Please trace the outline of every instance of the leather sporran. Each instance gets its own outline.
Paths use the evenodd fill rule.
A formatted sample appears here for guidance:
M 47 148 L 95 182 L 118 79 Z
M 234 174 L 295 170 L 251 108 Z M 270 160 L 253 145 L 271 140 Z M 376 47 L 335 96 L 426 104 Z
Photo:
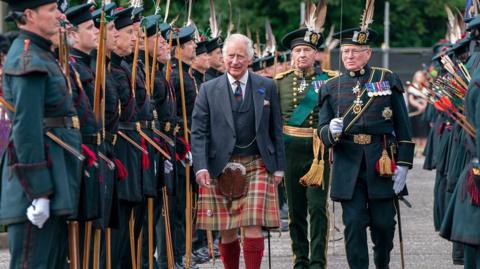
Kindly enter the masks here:
M 217 179 L 217 187 L 219 188 L 220 192 L 229 202 L 242 198 L 246 196 L 248 192 L 249 183 L 246 174 L 246 168 L 242 164 L 230 162 L 226 166 L 223 171 Z

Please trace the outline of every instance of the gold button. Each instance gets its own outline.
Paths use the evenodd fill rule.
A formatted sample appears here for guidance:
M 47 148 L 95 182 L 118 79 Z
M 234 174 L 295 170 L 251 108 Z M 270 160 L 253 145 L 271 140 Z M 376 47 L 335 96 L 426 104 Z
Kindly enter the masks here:
M 311 115 L 310 114 L 309 119 L 313 119 L 313 115 Z
M 293 96 L 297 96 L 297 93 L 295 92 L 293 92 Z
M 297 98 L 293 98 L 293 102 L 297 102 Z
M 299 105 L 296 104 L 294 104 L 294 108 L 295 108 Z
M 310 120 L 309 123 L 311 127 L 313 125 L 313 121 Z

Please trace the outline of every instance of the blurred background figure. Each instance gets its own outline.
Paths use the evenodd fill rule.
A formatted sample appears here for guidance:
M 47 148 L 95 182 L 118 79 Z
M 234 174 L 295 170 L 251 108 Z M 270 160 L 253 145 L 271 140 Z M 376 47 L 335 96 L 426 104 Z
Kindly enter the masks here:
M 428 122 L 423 115 L 427 107 L 428 103 L 424 94 L 418 89 L 422 89 L 428 82 L 424 72 L 419 70 L 414 74 L 412 84 L 414 85 L 407 88 L 407 102 L 413 131 L 412 136 L 413 140 L 416 145 L 416 156 L 421 156 L 424 150 L 426 143 L 430 127 Z

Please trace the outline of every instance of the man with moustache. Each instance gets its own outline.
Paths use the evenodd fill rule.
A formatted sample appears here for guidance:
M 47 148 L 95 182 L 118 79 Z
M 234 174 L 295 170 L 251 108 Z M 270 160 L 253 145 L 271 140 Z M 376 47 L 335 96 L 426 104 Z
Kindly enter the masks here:
M 219 36 L 214 38 L 206 43 L 206 47 L 209 58 L 209 67 L 205 74 L 205 80 L 208 81 L 217 77 L 222 76 L 225 71 L 223 56 L 222 52 L 223 42 L 222 38 Z
M 26 267 L 31 268 L 65 268 L 68 248 L 67 218 L 76 217 L 80 179 L 80 161 L 72 154 L 64 149 L 60 144 L 71 146 L 75 151 L 80 151 L 81 136 L 78 130 L 79 126 L 70 91 L 65 78 L 51 50 L 52 43 L 48 40 L 59 32 L 61 15 L 55 0 L 26 1 L 7 1 L 12 11 L 12 16 L 20 30 L 20 35 L 13 43 L 8 53 L 4 68 L 3 94 L 6 101 L 14 107 L 7 113 L 12 122 L 12 130 L 10 136 L 10 146 L 2 158 L 2 181 L 0 211 L 0 223 L 8 225 L 9 248 L 11 257 L 10 268 Z M 63 142 L 56 143 L 45 135 L 46 130 L 55 135 Z
M 322 150 L 323 146 L 315 142 L 319 140 L 315 133 L 318 109 L 317 105 L 320 86 L 337 73 L 329 70 L 315 70 L 314 65 L 315 61 L 314 57 L 323 40 L 322 34 L 313 29 L 303 27 L 287 34 L 282 40 L 283 46 L 290 49 L 294 68 L 276 76 L 277 85 L 279 89 L 280 101 L 284 125 L 283 131 L 285 140 L 287 166 L 285 178 L 285 188 L 287 195 L 289 226 L 290 234 L 294 256 L 294 268 L 326 268 L 329 225 L 327 206 L 329 179 L 328 150 Z M 323 171 L 317 171 L 310 180 L 305 178 L 311 168 L 312 159 L 324 160 Z
M 238 238 L 239 227 L 244 229 L 243 251 L 245 260 L 245 269 L 260 269 L 264 248 L 264 240 L 261 227 L 270 228 L 279 227 L 278 209 L 276 193 L 277 184 L 281 182 L 285 165 L 285 158 L 280 107 L 275 82 L 248 71 L 248 67 L 252 61 L 253 55 L 252 41 L 242 34 L 232 34 L 227 39 L 223 49 L 227 73 L 202 85 L 194 110 L 192 124 L 192 147 L 196 179 L 200 187 L 197 209 L 197 228 L 205 230 L 219 230 L 221 235 L 219 247 L 225 269 L 239 269 L 240 244 Z M 228 188 L 237 185 L 236 191 L 232 192 Z

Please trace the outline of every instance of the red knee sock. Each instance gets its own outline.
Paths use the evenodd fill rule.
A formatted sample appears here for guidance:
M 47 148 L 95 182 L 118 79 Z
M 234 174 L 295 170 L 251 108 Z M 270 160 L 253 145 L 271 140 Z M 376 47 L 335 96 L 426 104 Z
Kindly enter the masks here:
M 219 249 L 224 266 L 225 269 L 237 269 L 239 268 L 240 246 L 239 241 L 238 239 L 234 241 L 229 243 L 224 244 L 222 243 L 219 244 Z
M 260 269 L 264 250 L 264 238 L 262 237 L 260 238 L 245 238 L 243 244 L 243 249 L 246 269 Z

